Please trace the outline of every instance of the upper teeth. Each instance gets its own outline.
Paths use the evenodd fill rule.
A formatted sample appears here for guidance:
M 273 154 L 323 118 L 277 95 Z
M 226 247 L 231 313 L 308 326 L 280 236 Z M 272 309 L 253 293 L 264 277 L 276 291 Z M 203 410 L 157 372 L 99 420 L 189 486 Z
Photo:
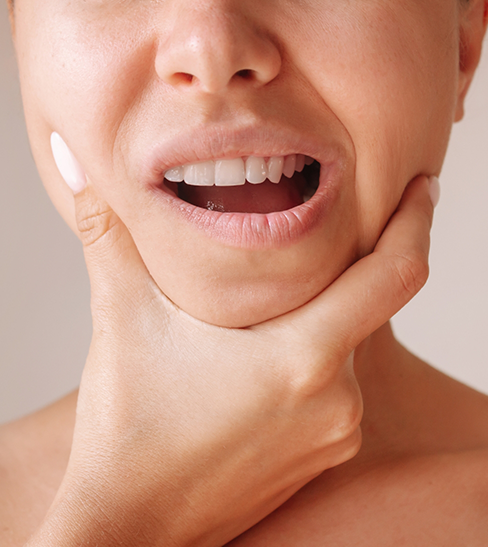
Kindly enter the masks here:
M 178 166 L 167 170 L 164 175 L 166 180 L 173 182 L 184 182 L 190 185 L 201 186 L 233 186 L 244 185 L 246 181 L 253 184 L 258 184 L 263 182 L 267 179 L 274 183 L 278 183 L 283 174 L 290 179 L 296 171 L 301 172 L 305 165 L 310 165 L 314 160 L 310 157 L 298 153 L 286 156 L 273 156 L 266 160 L 262 157 L 250 156 L 245 160 L 243 158 L 225 159 L 187 164 L 183 166 Z

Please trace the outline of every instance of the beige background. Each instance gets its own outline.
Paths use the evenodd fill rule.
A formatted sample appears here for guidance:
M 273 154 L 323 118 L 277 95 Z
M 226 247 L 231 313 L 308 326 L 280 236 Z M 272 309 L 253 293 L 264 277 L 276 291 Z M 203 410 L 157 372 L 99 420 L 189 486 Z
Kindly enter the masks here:
M 0 422 L 12 419 L 52 401 L 75 387 L 79 380 L 90 337 L 89 298 L 88 284 L 79 244 L 58 216 L 43 190 L 32 160 L 24 127 L 13 52 L 11 47 L 5 3 L 0 1 L 0 160 L 3 168 L 0 198 Z M 394 326 L 401 340 L 421 356 L 439 368 L 488 394 L 488 286 L 488 217 L 486 211 L 488 199 L 488 50 L 468 100 L 466 120 L 455 128 L 441 181 L 443 189 L 441 201 L 437 209 L 433 233 L 432 272 L 427 287 L 394 320 Z

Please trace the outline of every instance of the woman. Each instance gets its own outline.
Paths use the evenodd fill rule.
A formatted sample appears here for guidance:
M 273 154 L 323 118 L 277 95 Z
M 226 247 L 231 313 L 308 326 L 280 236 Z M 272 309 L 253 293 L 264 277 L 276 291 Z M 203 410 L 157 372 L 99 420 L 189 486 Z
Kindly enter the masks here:
M 39 171 L 55 205 L 82 240 L 91 281 L 94 335 L 79 393 L 23 421 L 3 429 L 3 468 L 7 470 L 2 521 L 9 523 L 2 539 L 6 545 L 97 545 L 298 545 L 485 544 L 487 417 L 487 399 L 428 367 L 397 344 L 386 321 L 418 291 L 427 277 L 428 234 L 439 173 L 453 120 L 462 118 L 463 101 L 477 65 L 487 18 L 486 1 L 271 2 L 179 1 L 161 3 L 43 0 L 14 0 L 12 20 L 28 128 Z

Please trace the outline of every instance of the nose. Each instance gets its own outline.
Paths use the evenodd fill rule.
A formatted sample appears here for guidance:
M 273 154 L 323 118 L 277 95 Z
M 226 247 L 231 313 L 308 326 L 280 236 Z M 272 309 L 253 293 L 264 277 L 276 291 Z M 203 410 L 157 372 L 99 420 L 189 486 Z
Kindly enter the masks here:
M 217 93 L 238 82 L 249 82 L 256 86 L 266 85 L 279 74 L 281 67 L 281 55 L 277 46 L 263 28 L 247 14 L 242 11 L 243 0 L 230 1 L 226 0 L 181 0 L 173 3 L 172 12 L 162 26 L 156 59 L 156 72 L 164 82 L 176 87 L 193 87 L 208 93 Z

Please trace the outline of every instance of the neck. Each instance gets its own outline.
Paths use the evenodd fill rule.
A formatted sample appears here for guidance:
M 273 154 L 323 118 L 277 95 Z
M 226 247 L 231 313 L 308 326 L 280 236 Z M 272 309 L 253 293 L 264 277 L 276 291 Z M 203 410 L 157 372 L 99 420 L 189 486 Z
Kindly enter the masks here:
M 416 379 L 421 370 L 425 370 L 427 365 L 408 352 L 396 339 L 388 322 L 370 336 L 356 349 L 354 364 L 356 376 L 362 393 L 364 404 L 364 416 L 361 424 L 363 437 L 362 457 L 375 458 L 391 451 L 392 446 L 402 450 L 411 437 L 408 428 L 409 417 L 416 415 L 413 393 L 416 387 Z

